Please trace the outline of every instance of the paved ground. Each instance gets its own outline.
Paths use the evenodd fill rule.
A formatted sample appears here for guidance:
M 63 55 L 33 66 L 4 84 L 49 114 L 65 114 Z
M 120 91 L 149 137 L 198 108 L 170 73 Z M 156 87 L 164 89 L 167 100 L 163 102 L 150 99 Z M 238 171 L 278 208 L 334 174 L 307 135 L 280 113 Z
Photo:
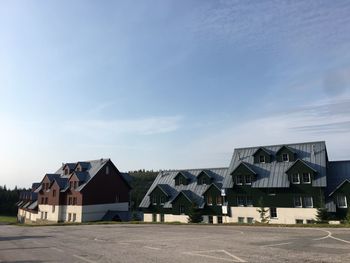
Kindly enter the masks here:
M 117 225 L 95 225 L 43 227 L 24 227 L 0 225 L 0 262 L 144 262 L 272 262 L 350 262 L 350 229 L 287 228 L 262 227 L 220 226 L 162 225 L 129 225 L 119 224 Z

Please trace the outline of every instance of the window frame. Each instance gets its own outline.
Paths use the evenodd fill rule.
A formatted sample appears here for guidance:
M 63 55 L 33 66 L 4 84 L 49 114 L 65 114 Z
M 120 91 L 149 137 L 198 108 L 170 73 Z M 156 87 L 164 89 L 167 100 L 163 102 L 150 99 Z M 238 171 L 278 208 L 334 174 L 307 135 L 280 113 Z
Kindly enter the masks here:
M 291 180 L 292 184 L 300 184 L 301 183 L 300 180 L 300 174 L 298 173 L 293 173 L 292 176 Z M 298 181 L 294 181 L 295 177 L 293 176 L 297 176 Z
M 152 205 L 157 205 L 157 196 L 153 195 L 152 196 Z
M 287 153 L 282 153 L 281 159 L 282 157 L 282 162 L 289 162 L 290 161 L 289 158 L 289 154 Z M 287 157 L 285 161 L 284 156 L 288 156 Z
M 185 206 L 180 204 L 179 206 L 179 210 L 180 214 L 185 214 Z
M 294 196 L 294 200 L 293 201 L 295 209 L 296 208 L 302 208 L 303 207 L 303 203 L 302 196 Z M 296 200 L 299 200 L 300 204 L 301 205 L 296 205 Z
M 266 156 L 262 154 L 260 154 L 259 157 L 259 163 L 266 163 Z
M 306 196 L 304 197 L 303 198 L 303 207 L 308 208 L 313 208 L 314 206 L 313 205 L 314 201 L 313 203 L 313 197 L 311 196 Z M 311 206 L 307 206 L 306 204 L 307 204 L 306 200 L 308 199 L 311 200 Z
M 340 208 L 348 208 L 347 200 L 347 196 L 342 194 L 338 194 L 340 195 L 337 195 L 337 207 Z M 342 206 L 338 205 L 341 203 L 339 201 L 341 197 L 343 197 L 345 202 L 343 203 L 346 205 Z
M 244 176 L 240 174 L 239 173 L 236 177 L 236 185 L 243 185 L 244 180 Z
M 247 223 L 249 224 L 253 224 L 254 222 L 254 218 L 252 217 L 247 217 Z
M 242 224 L 245 223 L 245 217 L 238 217 L 237 220 L 237 222 Z
M 212 206 L 213 204 L 213 199 L 211 195 L 207 195 L 207 204 L 208 206 Z
M 278 219 L 278 217 L 277 208 L 275 207 L 271 207 L 269 208 L 270 218 L 273 219 Z
M 223 200 L 221 196 L 219 195 L 217 195 L 216 198 L 216 205 L 218 206 L 222 206 L 223 204 Z
M 240 207 L 244 207 L 246 203 L 246 199 L 245 196 L 241 195 L 237 195 L 237 206 Z M 241 201 L 243 202 L 238 202 Z
M 307 172 L 303 172 L 302 175 L 302 183 L 305 184 L 311 184 L 311 173 Z M 308 181 L 305 181 L 304 179 L 304 175 L 308 175 Z
M 251 185 L 252 183 L 252 176 L 250 175 L 245 175 L 244 177 L 244 181 L 245 185 Z M 249 178 L 249 181 L 246 179 Z

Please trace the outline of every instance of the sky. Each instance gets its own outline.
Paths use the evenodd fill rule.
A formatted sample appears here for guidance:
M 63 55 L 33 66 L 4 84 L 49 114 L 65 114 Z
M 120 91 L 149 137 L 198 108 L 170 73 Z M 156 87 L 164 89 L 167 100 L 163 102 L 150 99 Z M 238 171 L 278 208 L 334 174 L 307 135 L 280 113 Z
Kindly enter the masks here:
M 350 160 L 350 1 L 210 1 L 194 0 L 94 1 L 33 1 L 0 0 L 0 185 L 28 187 L 35 181 L 40 181 L 46 173 L 54 172 L 65 162 L 110 158 L 121 171 L 144 169 L 173 169 L 223 167 L 228 166 L 234 149 L 239 147 L 326 140 L 329 160 Z

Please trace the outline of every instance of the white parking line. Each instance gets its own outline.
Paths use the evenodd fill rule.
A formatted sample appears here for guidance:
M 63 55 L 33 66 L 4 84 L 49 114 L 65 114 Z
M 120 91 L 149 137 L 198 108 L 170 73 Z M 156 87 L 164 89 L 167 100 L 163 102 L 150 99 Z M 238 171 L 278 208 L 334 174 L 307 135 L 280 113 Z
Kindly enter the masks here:
M 340 241 L 345 243 L 350 244 L 350 241 L 349 241 L 342 239 L 332 236 L 332 233 L 331 232 L 326 230 L 318 229 L 319 230 L 327 233 L 328 235 L 324 237 L 313 239 L 314 240 L 320 240 L 328 238 L 331 238 L 335 240 Z
M 264 245 L 260 247 L 268 247 L 281 246 L 290 244 L 293 242 L 286 242 L 284 243 L 280 243 L 274 244 Z
M 96 263 L 96 261 L 94 261 L 90 260 L 78 255 L 73 255 L 73 257 L 75 257 L 81 260 L 91 263 Z
M 161 248 L 154 247 L 144 246 L 142 247 L 153 250 L 161 250 Z
M 226 261 L 233 262 L 246 262 L 246 261 L 230 253 L 225 250 L 207 250 L 205 251 L 199 251 L 187 252 L 183 252 L 183 254 L 187 254 L 187 255 L 204 257 L 213 259 Z M 223 257 L 219 257 L 211 255 L 207 255 L 206 253 L 212 253 L 210 252 L 214 252 L 216 253 L 220 252 L 230 257 L 231 258 Z

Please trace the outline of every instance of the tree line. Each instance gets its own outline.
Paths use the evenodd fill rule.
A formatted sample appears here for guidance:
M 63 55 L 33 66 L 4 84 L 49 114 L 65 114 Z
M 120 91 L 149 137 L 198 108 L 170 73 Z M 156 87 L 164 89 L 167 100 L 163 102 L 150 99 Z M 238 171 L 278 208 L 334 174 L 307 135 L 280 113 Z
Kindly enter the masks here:
M 19 198 L 19 193 L 24 190 L 27 190 L 25 189 L 17 189 L 17 187 L 16 187 L 12 190 L 6 188 L 8 187 L 4 186 L 0 186 L 0 215 L 7 215 L 11 216 L 17 214 L 17 209 L 16 202 L 18 202 Z

